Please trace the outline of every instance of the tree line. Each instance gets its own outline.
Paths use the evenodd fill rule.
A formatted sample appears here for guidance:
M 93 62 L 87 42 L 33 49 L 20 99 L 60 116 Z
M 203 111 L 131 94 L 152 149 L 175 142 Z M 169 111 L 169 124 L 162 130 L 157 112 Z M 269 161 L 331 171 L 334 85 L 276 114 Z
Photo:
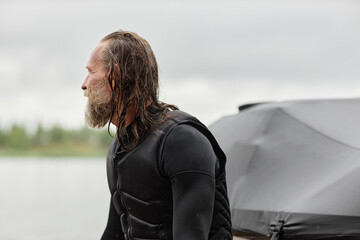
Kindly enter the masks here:
M 109 135 L 107 129 L 95 130 L 84 128 L 73 130 L 64 129 L 60 126 L 56 125 L 50 128 L 45 128 L 41 125 L 38 126 L 34 133 L 29 133 L 24 126 L 18 124 L 14 124 L 8 129 L 0 129 L 0 155 L 79 155 L 100 155 L 105 154 L 113 138 L 113 137 Z

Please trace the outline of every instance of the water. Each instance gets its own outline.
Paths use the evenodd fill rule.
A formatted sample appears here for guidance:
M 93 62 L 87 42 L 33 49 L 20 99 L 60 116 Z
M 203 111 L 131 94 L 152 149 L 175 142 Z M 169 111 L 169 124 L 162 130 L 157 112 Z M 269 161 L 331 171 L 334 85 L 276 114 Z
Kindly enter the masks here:
M 100 239 L 106 224 L 110 198 L 106 176 L 105 158 L 7 158 L 1 157 L 0 162 L 0 240 L 83 240 Z

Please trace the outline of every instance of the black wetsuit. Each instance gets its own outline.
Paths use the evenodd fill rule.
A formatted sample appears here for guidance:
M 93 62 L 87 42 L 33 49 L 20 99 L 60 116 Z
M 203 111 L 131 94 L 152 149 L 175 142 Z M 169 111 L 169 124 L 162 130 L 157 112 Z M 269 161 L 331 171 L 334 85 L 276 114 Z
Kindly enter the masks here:
M 115 139 L 110 149 L 108 157 L 108 174 L 110 189 L 112 196 L 108 223 L 101 240 L 124 239 L 149 239 L 204 240 L 208 239 L 227 240 L 232 238 L 224 171 L 224 163 L 220 162 L 213 145 L 214 139 L 208 137 L 209 132 L 203 133 L 208 130 L 200 123 L 179 111 L 180 118 L 168 124 L 162 129 L 161 138 L 155 134 L 147 138 L 134 150 L 136 155 L 124 152 Z M 221 176 L 219 182 L 217 176 Z

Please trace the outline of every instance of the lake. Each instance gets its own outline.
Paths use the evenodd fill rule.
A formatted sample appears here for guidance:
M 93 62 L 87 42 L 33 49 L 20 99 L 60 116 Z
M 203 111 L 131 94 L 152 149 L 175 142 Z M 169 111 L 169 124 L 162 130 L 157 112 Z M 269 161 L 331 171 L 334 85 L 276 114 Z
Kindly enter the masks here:
M 85 240 L 100 239 L 106 225 L 110 196 L 107 183 L 105 158 L 51 158 L 33 157 L 29 158 L 17 157 L 0 157 L 0 240 L 7 240 Z

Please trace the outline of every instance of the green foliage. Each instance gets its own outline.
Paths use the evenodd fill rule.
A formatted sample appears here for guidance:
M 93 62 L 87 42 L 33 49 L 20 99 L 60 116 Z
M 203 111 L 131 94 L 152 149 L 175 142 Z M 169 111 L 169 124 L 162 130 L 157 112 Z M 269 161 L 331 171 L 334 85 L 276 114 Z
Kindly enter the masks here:
M 35 146 L 40 146 L 45 145 L 50 141 L 50 137 L 47 131 L 45 131 L 43 127 L 39 124 L 36 131 L 34 136 L 33 137 L 32 145 Z
M 68 140 L 67 132 L 59 126 L 53 126 L 53 127 L 50 131 L 50 137 L 54 143 L 60 143 L 66 141 L 67 138 Z
M 0 146 L 4 146 L 5 145 L 6 137 L 6 133 L 2 130 L 0 128 Z
M 0 156 L 9 155 L 56 156 L 102 156 L 106 155 L 107 150 L 113 138 L 108 134 L 107 129 L 99 130 L 93 130 L 85 128 L 77 130 L 66 130 L 60 126 L 56 125 L 49 129 L 45 129 L 40 123 L 35 132 L 30 135 L 23 126 L 15 124 L 8 130 L 0 129 Z
M 11 148 L 25 148 L 29 147 L 29 143 L 27 134 L 24 127 L 22 127 L 16 124 L 14 124 L 11 129 L 7 137 L 6 141 L 6 145 L 10 147 Z

